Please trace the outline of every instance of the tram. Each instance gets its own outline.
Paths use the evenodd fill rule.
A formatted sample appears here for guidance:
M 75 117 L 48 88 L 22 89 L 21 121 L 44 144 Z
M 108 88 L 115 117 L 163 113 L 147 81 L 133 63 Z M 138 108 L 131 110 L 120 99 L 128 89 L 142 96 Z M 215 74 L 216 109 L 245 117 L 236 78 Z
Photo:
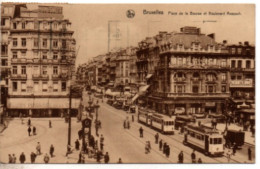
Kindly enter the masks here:
M 165 133 L 174 134 L 174 120 L 171 118 L 167 116 L 160 114 L 156 113 L 153 113 L 152 117 L 151 115 L 151 122 L 150 127 L 153 128 L 157 129 L 158 130 L 162 133 L 164 134 Z
M 215 129 L 215 130 L 209 127 L 204 126 L 188 125 L 185 128 L 185 134 L 183 143 L 184 145 L 188 145 L 194 148 L 201 150 L 205 155 L 212 156 L 222 156 L 224 153 L 224 144 L 223 137 L 218 130 Z
M 141 123 L 145 124 L 146 125 L 150 126 L 151 120 L 151 115 L 153 114 L 148 111 L 144 109 L 140 108 L 139 107 L 138 114 L 138 122 Z

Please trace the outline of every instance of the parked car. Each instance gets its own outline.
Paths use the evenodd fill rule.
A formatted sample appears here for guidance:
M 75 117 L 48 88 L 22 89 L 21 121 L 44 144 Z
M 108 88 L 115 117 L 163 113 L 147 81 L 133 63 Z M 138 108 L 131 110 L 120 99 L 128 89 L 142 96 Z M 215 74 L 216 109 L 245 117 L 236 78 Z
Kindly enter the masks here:
M 114 101 L 112 99 L 108 99 L 107 102 L 108 103 L 106 104 L 113 105 Z
M 119 101 L 116 101 L 113 105 L 114 107 L 118 109 L 122 109 L 123 105 L 123 102 Z
M 227 130 L 227 132 L 223 134 L 226 136 L 224 136 L 226 141 L 225 146 L 229 148 L 231 148 L 234 143 L 239 147 L 243 146 L 244 144 L 245 136 L 245 132 L 241 131 L 231 130 Z

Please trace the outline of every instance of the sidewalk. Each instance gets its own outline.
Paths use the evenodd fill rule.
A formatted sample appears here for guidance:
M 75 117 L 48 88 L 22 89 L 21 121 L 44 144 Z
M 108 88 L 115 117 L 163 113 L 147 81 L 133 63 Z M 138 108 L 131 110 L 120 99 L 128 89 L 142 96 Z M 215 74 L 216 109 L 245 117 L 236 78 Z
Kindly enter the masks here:
M 245 133 L 245 143 L 250 144 L 250 145 L 255 146 L 255 137 L 252 137 L 252 133 L 249 131 L 244 131 Z M 235 124 L 230 124 L 229 126 L 228 124 L 228 129 L 239 131 L 239 130 L 243 131 L 243 127 L 239 126 Z M 223 132 L 224 132 L 226 125 L 227 124 L 219 123 L 217 125 L 217 129 Z M 204 123 L 203 125 L 211 127 L 211 123 Z

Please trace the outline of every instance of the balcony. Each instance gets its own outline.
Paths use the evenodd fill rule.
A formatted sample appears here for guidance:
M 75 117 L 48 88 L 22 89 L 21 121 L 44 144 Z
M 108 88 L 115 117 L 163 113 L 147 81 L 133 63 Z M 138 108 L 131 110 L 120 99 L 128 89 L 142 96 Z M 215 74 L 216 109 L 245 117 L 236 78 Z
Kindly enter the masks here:
M 230 87 L 233 88 L 249 88 L 254 86 L 253 80 L 251 79 L 246 79 L 244 80 L 231 80 L 230 83 Z
M 214 98 L 218 98 L 229 97 L 229 93 L 167 93 L 161 92 L 157 92 L 153 95 L 159 97 L 181 97 L 202 98 L 208 98 L 206 97 Z
M 174 78 L 174 81 L 177 82 L 185 82 L 186 80 L 186 78 L 184 77 L 177 77 L 179 78 Z
M 11 61 L 13 63 L 26 63 L 27 61 L 27 59 L 23 58 L 12 58 Z
M 63 72 L 60 76 L 61 79 L 67 80 L 68 78 L 68 74 L 64 73 Z
M 32 77 L 32 79 L 37 80 L 48 80 L 49 79 L 49 75 L 45 74 L 33 74 Z
M 48 61 L 49 60 L 45 59 L 40 60 L 43 62 L 41 63 L 48 63 Z
M 39 63 L 40 61 L 40 59 L 38 58 L 34 58 L 33 61 L 33 63 Z
M 12 74 L 11 77 L 12 80 L 26 80 L 27 79 L 27 75 L 25 74 Z

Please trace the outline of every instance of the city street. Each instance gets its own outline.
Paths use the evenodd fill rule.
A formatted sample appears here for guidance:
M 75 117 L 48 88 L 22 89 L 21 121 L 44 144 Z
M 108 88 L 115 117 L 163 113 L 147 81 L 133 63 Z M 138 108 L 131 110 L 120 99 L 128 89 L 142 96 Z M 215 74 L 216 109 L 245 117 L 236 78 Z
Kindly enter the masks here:
M 182 144 L 183 136 L 177 131 L 175 131 L 175 135 L 165 135 L 159 134 L 159 138 L 167 142 L 170 146 L 170 156 L 168 159 L 159 149 L 159 145 L 155 143 L 154 135 L 156 134 L 156 131 L 137 122 L 137 117 L 135 113 L 135 121 L 131 123 L 130 129 L 123 129 L 123 122 L 127 117 L 131 120 L 131 115 L 122 110 L 119 110 L 107 104 L 99 99 L 99 103 L 100 107 L 98 111 L 98 117 L 102 123 L 102 127 L 99 131 L 99 135 L 103 134 L 104 138 L 104 152 L 108 152 L 110 157 L 110 163 L 117 163 L 118 159 L 121 158 L 123 163 L 177 163 L 178 159 L 178 155 L 180 151 L 184 151 L 184 163 L 191 163 L 191 154 L 193 149 Z M 64 118 L 31 118 L 32 126 L 37 127 L 37 135 L 29 137 L 26 124 L 28 119 L 24 119 L 24 124 L 21 124 L 21 119 L 15 118 L 10 122 L 8 127 L 0 136 L 0 149 L 1 153 L 0 160 L 3 163 L 8 163 L 8 154 L 15 154 L 17 158 L 17 163 L 19 163 L 19 156 L 23 151 L 26 156 L 26 163 L 30 163 L 30 152 L 36 152 L 37 142 L 40 142 L 42 150 L 42 155 L 36 157 L 36 163 L 43 163 L 44 154 L 49 152 L 50 145 L 53 144 L 55 148 L 54 157 L 50 159 L 50 163 L 77 163 L 79 152 L 75 150 L 66 157 L 66 149 L 68 134 L 68 123 L 65 123 Z M 228 162 L 226 157 L 209 157 L 200 152 L 196 151 L 196 159 L 201 158 L 203 163 L 226 163 Z M 231 157 L 230 163 L 250 163 L 247 160 L 247 144 L 240 150 L 238 150 L 237 154 Z M 76 118 L 72 118 L 72 131 L 71 144 L 74 148 L 74 143 L 78 136 L 78 131 L 81 127 L 81 123 L 77 122 Z M 151 153 L 145 154 L 145 141 L 151 141 Z M 87 106 L 89 97 L 86 92 L 83 95 L 83 102 L 85 106 Z M 144 138 L 139 138 L 139 129 L 141 125 L 144 130 Z M 95 159 L 86 158 L 85 163 L 95 163 Z M 100 139 L 95 136 L 95 129 L 92 123 L 92 133 L 95 137 L 95 141 Z M 52 120 L 52 128 L 49 128 L 49 120 Z M 96 103 L 97 98 L 94 98 L 94 103 Z

